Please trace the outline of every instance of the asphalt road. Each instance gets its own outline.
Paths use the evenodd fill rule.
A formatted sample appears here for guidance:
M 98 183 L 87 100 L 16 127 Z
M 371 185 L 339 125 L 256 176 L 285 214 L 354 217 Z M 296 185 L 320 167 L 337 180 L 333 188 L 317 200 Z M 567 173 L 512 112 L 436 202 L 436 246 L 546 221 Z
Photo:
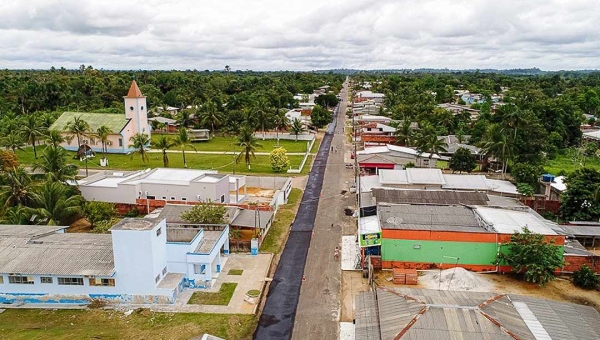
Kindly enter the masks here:
M 325 222 L 319 211 L 323 210 L 333 192 L 339 195 L 340 189 L 334 182 L 333 188 L 329 188 L 330 182 L 322 193 L 323 180 L 334 175 L 331 170 L 325 170 L 328 166 L 328 158 L 342 158 L 336 161 L 344 171 L 342 147 L 338 147 L 340 153 L 330 153 L 332 145 L 343 143 L 341 137 L 327 133 L 324 138 L 314 162 L 298 212 L 269 289 L 266 302 L 253 339 L 290 339 L 293 333 L 296 338 L 296 328 L 303 328 L 306 323 L 314 324 L 323 321 L 317 319 L 313 321 L 305 320 L 306 306 L 311 301 L 305 301 L 304 295 L 321 295 L 323 285 L 329 287 L 329 272 L 338 272 L 331 277 L 337 276 L 333 293 L 329 303 L 318 307 L 320 315 L 328 315 L 327 323 L 330 328 L 335 322 L 335 328 L 329 330 L 328 335 L 337 335 L 337 314 L 332 316 L 330 307 L 337 303 L 339 309 L 340 272 L 339 265 L 333 262 L 333 250 L 341 235 L 339 227 L 330 227 L 334 221 L 330 218 Z M 337 237 L 319 241 L 319 243 L 325 241 L 322 257 L 326 251 L 330 258 L 321 258 L 312 251 L 317 239 L 323 236 L 322 231 L 328 228 Z M 343 101 L 338 110 L 336 133 L 343 133 L 346 94 L 342 92 Z M 331 262 L 325 272 L 314 274 L 313 261 Z M 317 339 L 335 339 L 331 336 L 314 338 Z M 300 335 L 300 339 L 313 339 L 312 335 L 307 337 Z M 306 275 L 306 283 L 301 279 Z M 306 263 L 308 255 L 309 263 Z M 298 310 L 298 320 L 296 318 Z

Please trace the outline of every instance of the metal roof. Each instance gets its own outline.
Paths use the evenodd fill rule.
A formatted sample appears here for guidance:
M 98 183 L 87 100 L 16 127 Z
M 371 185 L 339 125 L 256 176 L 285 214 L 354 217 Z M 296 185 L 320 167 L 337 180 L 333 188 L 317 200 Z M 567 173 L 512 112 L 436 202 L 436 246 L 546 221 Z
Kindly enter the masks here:
M 488 292 L 444 291 L 420 289 L 403 289 L 386 287 L 376 289 L 376 299 L 371 291 L 362 293 L 356 298 L 356 339 L 409 339 L 413 340 L 446 339 L 466 339 L 470 340 L 489 339 L 508 340 L 516 338 L 526 340 L 555 339 L 600 339 L 600 314 L 592 307 L 515 295 L 507 295 Z
M 379 172 L 379 180 L 381 184 L 424 184 L 441 185 L 445 184 L 445 180 L 441 170 L 440 169 L 418 168 L 410 168 L 405 170 L 397 170 L 381 169 Z
M 236 227 L 249 227 L 254 228 L 259 224 L 261 229 L 264 229 L 268 227 L 273 217 L 274 213 L 273 211 L 264 211 L 254 210 L 240 209 L 239 211 L 230 224 Z
M 465 206 L 449 205 L 430 205 L 378 204 L 378 215 L 380 219 L 381 229 L 431 230 L 446 231 L 481 232 L 487 232 L 479 223 L 471 209 Z
M 96 132 L 99 127 L 106 126 L 111 130 L 113 134 L 119 134 L 125 127 L 129 123 L 130 119 L 126 118 L 124 114 L 118 113 L 98 113 L 76 112 L 65 112 L 51 125 L 50 129 L 63 132 L 67 132 L 67 124 L 71 123 L 77 117 L 78 117 L 87 122 L 90 128 L 90 132 Z M 128 143 L 130 141 L 124 141 Z
M 571 234 L 575 236 L 589 236 L 593 237 L 596 236 L 600 236 L 600 225 L 576 225 L 571 224 L 567 225 L 559 225 L 566 233 Z
M 444 189 L 451 189 L 474 190 L 479 190 L 486 191 L 491 189 L 486 182 L 486 177 L 483 175 L 473 175 L 451 174 L 445 174 L 443 175 L 445 182 L 443 186 Z
M 21 226 L 23 231 L 14 230 L 14 226 L 0 226 L 0 273 L 10 273 L 42 275 L 69 275 L 78 276 L 87 275 L 110 276 L 114 271 L 114 264 L 111 235 L 93 234 L 78 234 L 54 233 L 51 229 L 59 230 L 63 228 L 37 226 L 33 227 Z M 34 229 L 39 227 L 40 231 L 36 234 Z M 11 229 L 15 231 L 11 235 Z
M 439 190 L 415 190 L 401 189 L 379 188 L 373 188 L 372 194 L 376 201 L 380 203 L 384 202 L 397 204 L 401 203 L 418 204 L 426 203 L 433 204 L 455 204 L 478 205 L 486 205 L 488 200 L 487 194 L 480 192 L 459 191 Z
M 532 212 L 530 208 L 526 207 L 520 208 L 502 208 L 481 206 L 477 206 L 475 211 L 480 216 L 483 221 L 499 233 L 506 234 L 510 234 L 521 231 L 523 227 L 527 227 L 532 232 L 545 235 L 554 235 L 558 234 L 547 224 L 547 221 Z

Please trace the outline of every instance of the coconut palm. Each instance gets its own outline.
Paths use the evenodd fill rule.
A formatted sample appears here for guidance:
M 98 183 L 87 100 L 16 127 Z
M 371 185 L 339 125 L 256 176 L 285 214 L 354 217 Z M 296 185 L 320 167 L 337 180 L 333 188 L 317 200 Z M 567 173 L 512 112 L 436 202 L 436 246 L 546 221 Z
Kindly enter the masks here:
M 296 118 L 295 117 L 290 126 L 290 129 L 292 134 L 295 135 L 295 141 L 299 140 L 298 139 L 298 135 L 303 133 L 303 132 L 307 130 L 305 129 L 303 123 L 298 119 Z
M 510 136 L 510 132 L 496 124 L 492 124 L 488 129 L 482 147 L 482 152 L 487 156 L 494 156 L 502 161 L 502 177 L 506 173 L 508 160 L 512 157 L 514 149 L 513 141 Z
M 80 117 L 74 117 L 73 121 L 66 124 L 67 131 L 77 138 L 78 150 L 78 155 L 80 159 L 83 155 L 79 154 L 81 147 L 81 138 L 89 132 L 90 128 L 89 124 L 84 120 Z
M 161 135 L 158 140 L 154 141 L 151 143 L 152 147 L 163 150 L 162 151 L 163 161 L 164 168 L 169 166 L 169 162 L 167 150 L 174 146 L 175 146 L 175 144 L 171 139 L 164 135 Z
M 43 184 L 33 196 L 33 212 L 39 216 L 38 220 L 47 225 L 57 225 L 61 224 L 68 219 L 83 212 L 82 206 L 85 201 L 81 195 L 76 194 L 72 194 L 72 188 L 59 182 L 54 182 L 48 181 Z
M 254 132 L 252 128 L 246 125 L 241 128 L 238 137 L 238 145 L 242 147 L 242 153 L 239 154 L 236 159 L 236 163 L 239 163 L 243 155 L 249 170 L 251 167 L 251 158 L 255 158 L 255 152 L 257 147 L 263 147 L 257 141 L 254 135 Z
M 33 114 L 27 114 L 21 122 L 20 131 L 22 135 L 24 140 L 25 140 L 33 146 L 34 156 L 37 159 L 36 143 L 38 138 L 43 135 L 43 129 L 37 116 Z
M 96 134 L 101 142 L 102 145 L 103 159 L 106 159 L 107 148 L 108 140 L 109 142 L 109 137 L 112 132 L 112 130 L 108 127 L 104 125 L 102 125 L 97 129 Z
M 31 202 L 33 194 L 32 180 L 29 174 L 22 168 L 14 168 L 12 169 L 8 169 L 2 176 L 2 182 L 6 183 L 0 187 L 2 190 L 1 198 L 5 207 L 10 207 L 18 205 L 26 205 Z
M 28 225 L 30 221 L 31 217 L 31 213 L 30 209 L 26 207 L 21 205 L 16 205 L 18 206 L 7 208 L 4 212 L 2 218 L 0 218 L 0 224 L 21 225 Z
M 416 142 L 419 153 L 429 153 L 429 166 L 431 167 L 433 155 L 436 154 L 439 156 L 439 153 L 447 151 L 447 146 L 444 140 L 439 138 L 435 130 L 431 125 L 425 125 L 421 130 L 417 137 Z
M 141 157 L 144 164 L 149 160 L 149 157 L 146 149 L 150 143 L 150 138 L 147 134 L 143 133 L 137 133 L 130 138 L 131 145 L 130 143 L 129 148 L 133 148 L 136 150 L 131 154 L 135 153 L 139 153 Z
M 24 144 L 21 136 L 17 134 L 11 133 L 10 133 L 3 138 L 2 138 L 1 142 L 3 147 L 5 147 L 8 151 L 8 149 L 12 150 L 13 153 L 16 153 L 16 149 L 23 150 L 23 146 Z
M 286 113 L 282 111 L 278 108 L 275 113 L 273 117 L 273 123 L 276 130 L 277 140 L 277 146 L 279 146 L 279 133 L 280 129 L 287 129 L 289 126 L 289 120 L 285 114 Z
M 215 125 L 217 126 L 221 125 L 222 119 L 223 119 L 222 115 L 218 110 L 217 105 L 213 101 L 209 100 L 203 104 L 200 111 L 199 110 L 199 115 L 200 123 L 206 126 L 209 125 L 211 126 L 211 132 L 214 138 Z
M 45 143 L 50 146 L 54 148 L 55 148 L 59 147 L 61 143 L 65 141 L 65 139 L 59 131 L 55 130 L 48 130 L 45 136 Z
M 194 123 L 194 119 L 191 117 L 191 113 L 188 109 L 185 109 L 181 110 L 177 119 L 177 121 L 180 125 L 182 127 L 188 127 Z
M 264 97 L 260 97 L 256 102 L 253 111 L 254 114 L 262 131 L 263 139 L 265 139 L 265 128 L 268 126 L 271 119 L 271 108 L 269 102 Z
M 185 127 L 179 128 L 179 132 L 177 136 L 174 141 L 174 146 L 178 147 L 182 152 L 184 167 L 187 168 L 187 165 L 185 151 L 186 148 L 190 148 L 196 151 L 195 147 L 192 143 L 187 130 Z
M 76 165 L 68 163 L 68 155 L 65 149 L 61 147 L 47 147 L 43 152 L 39 160 L 34 163 L 32 169 L 35 171 L 43 171 L 47 176 L 49 181 L 57 181 L 65 183 L 70 180 L 74 180 L 79 168 Z
M 405 118 L 398 126 L 395 132 L 396 139 L 396 143 L 400 145 L 407 146 L 411 146 L 413 141 L 414 133 L 412 127 L 411 128 L 412 123 L 410 120 Z

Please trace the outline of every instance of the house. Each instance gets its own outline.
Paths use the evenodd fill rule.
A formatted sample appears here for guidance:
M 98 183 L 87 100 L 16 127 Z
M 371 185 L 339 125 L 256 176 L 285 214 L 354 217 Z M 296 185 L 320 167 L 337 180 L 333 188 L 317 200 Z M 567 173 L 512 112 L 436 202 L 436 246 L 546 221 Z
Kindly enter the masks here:
M 480 113 L 480 110 L 474 109 L 467 105 L 454 104 L 450 103 L 442 103 L 437 105 L 440 108 L 442 108 L 448 111 L 452 112 L 453 115 L 461 115 L 465 113 L 470 114 L 468 115 L 472 118 L 470 119 L 473 120 L 477 119 Z
M 158 123 L 163 125 L 164 127 L 159 130 L 166 132 L 171 133 L 177 132 L 178 129 L 180 124 L 174 119 L 167 118 L 159 116 L 155 117 L 148 118 L 149 123 L 152 127 L 152 122 L 156 121 Z
M 596 141 L 600 141 L 600 130 L 593 130 L 595 131 L 591 131 L 583 132 L 583 138 L 587 140 Z
M 357 92 L 355 96 L 358 98 L 366 98 L 372 100 L 377 104 L 383 104 L 385 96 L 383 93 L 375 93 L 369 90 L 363 90 L 365 91 L 361 91 Z
M 396 128 L 380 123 L 375 122 L 371 123 L 365 123 L 361 128 L 361 134 L 357 140 L 359 140 L 365 143 L 376 144 L 393 144 L 396 140 L 395 131 L 396 133 Z
M 301 122 L 306 126 L 310 125 L 311 124 L 311 120 L 310 111 L 308 110 L 296 109 L 292 109 L 285 113 L 285 114 L 291 125 L 296 119 Z
M 387 124 L 388 126 L 391 122 L 391 118 L 383 116 L 373 115 L 365 115 L 367 114 L 363 115 L 357 116 L 356 120 L 359 124 L 376 123 Z
M 353 114 L 356 116 L 369 115 L 375 115 L 381 111 L 381 105 L 376 104 L 375 101 L 362 98 L 362 100 L 356 99 L 352 105 Z
M 458 149 L 463 148 L 469 150 L 469 151 L 477 161 L 480 166 L 482 166 L 486 163 L 487 157 L 483 152 L 481 148 L 466 143 L 471 136 L 464 136 L 460 139 L 455 135 L 450 135 L 446 136 L 440 136 L 437 138 L 445 141 L 446 147 L 446 152 L 440 152 L 440 154 L 447 157 L 451 157 Z
M 441 157 L 434 154 L 424 153 L 420 153 L 415 149 L 388 144 L 383 146 L 368 147 L 361 151 L 357 152 L 359 166 L 367 172 L 374 174 L 383 169 L 403 169 L 406 164 L 411 163 L 418 167 L 436 167 L 436 161 Z
M 190 140 L 193 142 L 206 141 L 210 140 L 210 130 L 208 129 L 190 129 L 189 131 L 188 129 Z
M 64 112 L 51 126 L 49 129 L 59 131 L 66 140 L 60 145 L 68 150 L 76 151 L 80 148 L 76 136 L 68 131 L 67 125 L 74 121 L 75 118 L 79 118 L 84 121 L 89 125 L 89 135 L 82 137 L 81 144 L 85 146 L 85 150 L 91 150 L 95 152 L 102 152 L 102 144 L 100 140 L 93 135 L 101 126 L 105 126 L 109 128 L 111 132 L 108 137 L 107 150 L 108 153 L 128 153 L 134 151 L 134 147 L 130 147 L 132 137 L 136 134 L 146 134 L 150 137 L 152 131 L 148 122 L 146 98 L 141 92 L 134 79 L 127 94 L 124 98 L 124 102 L 125 114 L 73 112 Z
M 229 229 L 227 225 L 203 226 L 192 228 L 167 228 L 165 220 L 126 218 L 112 227 L 109 234 L 64 233 L 68 227 L 9 225 L 0 225 L 0 302 L 8 304 L 17 303 L 58 303 L 85 304 L 94 299 L 101 299 L 135 303 L 173 303 L 184 288 L 210 287 L 212 279 L 221 271 L 222 252 L 226 255 L 229 251 Z
M 373 290 L 359 293 L 356 297 L 355 340 L 429 339 L 488 339 L 501 340 L 582 339 L 600 339 L 600 315 L 593 307 L 525 296 L 487 292 L 414 289 L 381 286 Z
M 156 107 L 156 114 L 159 114 L 168 115 L 172 117 L 177 115 L 179 108 L 170 106 L 158 106 L 160 107 Z M 191 106 L 187 108 L 192 108 Z

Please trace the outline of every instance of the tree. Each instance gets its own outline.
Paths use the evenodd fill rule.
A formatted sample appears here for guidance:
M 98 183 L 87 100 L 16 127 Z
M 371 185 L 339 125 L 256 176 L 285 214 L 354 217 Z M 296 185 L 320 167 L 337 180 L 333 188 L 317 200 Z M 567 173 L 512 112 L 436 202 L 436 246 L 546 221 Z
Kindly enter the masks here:
M 312 111 L 311 116 L 311 121 L 312 125 L 318 128 L 321 128 L 332 122 L 333 117 L 331 112 L 324 108 L 319 105 L 315 105 L 315 106 Z
M 596 274 L 590 267 L 585 264 L 583 264 L 581 268 L 577 271 L 573 272 L 573 283 L 577 286 L 586 289 L 594 289 L 600 282 L 600 277 L 596 275 Z
M 263 136 L 263 141 L 265 138 L 265 129 L 269 124 L 271 117 L 271 108 L 268 101 L 264 97 L 260 97 L 256 103 L 253 112 L 258 121 L 258 123 L 261 127 Z
M 287 129 L 289 126 L 289 120 L 285 114 L 286 113 L 277 109 L 273 117 L 273 123 L 276 130 L 277 146 L 279 146 L 279 133 L 280 129 Z
M 48 225 L 61 225 L 75 215 L 80 215 L 83 211 L 82 207 L 85 201 L 81 195 L 71 193 L 72 188 L 59 182 L 52 182 L 48 181 L 43 184 L 33 196 L 33 209 L 38 216 L 38 221 Z
M 477 167 L 477 163 L 475 159 L 471 154 L 469 150 L 465 148 L 459 148 L 452 156 L 449 162 L 449 167 L 454 171 L 452 172 L 458 171 L 460 172 L 464 171 L 469 173 Z
M 89 124 L 84 120 L 79 117 L 75 117 L 73 121 L 67 123 L 66 128 L 68 132 L 69 132 L 77 138 L 78 149 L 78 153 L 81 146 L 81 137 L 86 135 L 89 132 L 90 128 Z
M 3 174 L 2 175 L 2 183 L 5 184 L 1 186 L 2 192 L 0 196 L 5 207 L 10 207 L 18 205 L 26 205 L 31 202 L 33 195 L 33 189 L 31 177 L 24 169 L 19 167 L 10 169 Z
M 225 216 L 227 210 L 226 206 L 210 202 L 198 205 L 194 205 L 190 210 L 186 211 L 181 214 L 181 218 L 186 221 L 193 224 L 223 224 L 227 223 Z
M 258 142 L 254 135 L 252 128 L 246 125 L 241 128 L 238 137 L 238 145 L 242 148 L 242 152 L 236 157 L 236 162 L 240 162 L 242 155 L 249 170 L 251 166 L 251 158 L 255 158 L 255 152 L 258 147 L 263 147 Z
M 31 209 L 28 208 L 22 205 L 16 205 L 18 206 L 11 207 L 6 209 L 1 219 L 0 220 L 0 224 L 22 225 L 26 225 L 30 224 L 31 216 Z
M 562 247 L 554 245 L 554 240 L 546 240 L 544 235 L 533 233 L 525 226 L 521 232 L 516 232 L 511 235 L 510 242 L 502 246 L 508 246 L 508 251 L 501 251 L 498 255 L 495 264 L 506 265 L 510 266 L 513 273 L 523 275 L 526 281 L 539 284 L 541 286 L 554 279 L 554 271 L 560 268 L 564 265 L 563 252 Z
M 132 158 L 134 153 L 139 153 L 141 157 L 144 164 L 149 160 L 149 157 L 146 149 L 150 143 L 150 139 L 148 135 L 144 133 L 137 133 L 130 138 L 131 145 L 130 143 L 129 147 L 135 149 L 132 154 Z
M 533 197 L 535 193 L 535 191 L 533 187 L 529 184 L 525 183 L 517 183 L 517 192 L 523 196 L 528 197 Z
M 20 131 L 24 139 L 30 143 L 33 146 L 34 156 L 37 159 L 36 143 L 38 138 L 43 135 L 43 130 L 40 123 L 38 117 L 33 114 L 28 114 L 21 123 Z
M 296 118 L 295 117 L 290 126 L 291 132 L 294 136 L 295 134 L 295 141 L 299 140 L 298 139 L 298 135 L 302 134 L 306 130 L 303 125 L 303 123 L 298 119 Z
M 502 171 L 503 177 L 506 172 L 508 162 L 512 157 L 514 149 L 514 145 L 509 133 L 498 125 L 494 124 L 489 127 L 485 137 L 485 141 L 482 146 L 482 152 L 488 156 L 493 156 L 502 161 Z
M 45 136 L 45 143 L 49 145 L 51 147 L 55 148 L 59 147 L 61 143 L 65 141 L 64 137 L 62 136 L 61 132 L 60 132 L 56 130 L 48 130 Z
M 273 172 L 281 172 L 285 171 L 289 168 L 290 162 L 285 149 L 280 147 L 281 148 L 275 148 L 270 154 L 269 158 Z
M 194 145 L 193 145 L 189 136 L 188 131 L 185 127 L 181 127 L 178 132 L 178 134 L 173 143 L 174 146 L 179 148 L 182 152 L 183 160 L 184 167 L 187 168 L 187 165 L 185 151 L 186 148 L 190 148 L 196 151 L 196 149 Z
M 191 113 L 186 109 L 182 109 L 179 114 L 178 119 L 177 117 L 177 122 L 182 128 L 186 128 L 193 124 L 195 120 L 191 117 Z
M 2 139 L 2 146 L 6 148 L 8 151 L 8 149 L 12 150 L 13 153 L 16 153 L 16 149 L 23 150 L 23 141 L 21 136 L 17 134 L 11 133 L 8 134 L 8 135 L 3 138 Z
M 10 169 L 18 168 L 19 166 L 19 162 L 18 158 L 15 153 L 7 151 L 1 150 L 0 151 L 0 173 L 3 172 L 7 171 Z
M 414 133 L 411 126 L 413 122 L 408 119 L 403 119 L 401 123 L 398 126 L 395 132 L 396 139 L 396 143 L 402 146 L 410 146 L 412 145 Z
M 539 179 L 543 172 L 543 168 L 541 166 L 524 163 L 518 163 L 513 165 L 510 172 L 514 179 L 518 183 L 524 183 L 529 185 L 533 188 L 539 187 Z
M 103 125 L 99 127 L 98 128 L 96 132 L 96 133 L 102 145 L 103 159 L 106 159 L 107 148 L 108 140 L 109 142 L 109 137 L 112 132 L 112 130 L 108 127 L 104 125 Z
M 39 170 L 45 173 L 50 181 L 57 181 L 65 183 L 70 180 L 74 180 L 76 175 L 78 172 L 78 168 L 76 165 L 68 163 L 68 155 L 65 149 L 61 147 L 49 147 L 44 150 L 39 160 L 34 163 L 32 168 L 35 172 Z
M 560 203 L 559 214 L 564 220 L 597 221 L 600 216 L 600 202 L 596 198 L 597 191 L 600 190 L 600 171 L 589 168 L 581 168 L 574 171 L 566 177 L 565 182 L 568 188 L 560 195 Z
M 596 143 L 594 142 L 583 143 L 582 148 L 583 160 L 582 164 L 585 168 L 587 158 L 590 158 L 596 156 L 596 155 L 598 148 Z
M 447 151 L 447 146 L 444 140 L 439 138 L 433 126 L 426 124 L 422 128 L 418 135 L 416 140 L 417 148 L 419 154 L 425 153 L 429 153 L 429 166 L 431 167 L 433 155 L 435 154 L 439 155 L 439 153 Z
M 329 108 L 334 107 L 338 105 L 339 101 L 335 94 L 333 93 L 327 93 L 329 94 L 324 94 L 320 95 L 315 98 L 315 102 L 316 104 L 328 109 Z
M 214 138 L 215 125 L 216 126 L 222 125 L 222 119 L 223 119 L 222 115 L 218 110 L 217 105 L 213 101 L 209 100 L 203 104 L 199 113 L 200 123 L 206 126 L 211 126 L 211 131 Z
M 116 209 L 115 204 L 107 202 L 91 201 L 87 201 L 84 205 L 84 213 L 86 218 L 90 223 L 92 230 L 98 222 L 105 221 L 110 221 L 112 217 L 116 214 Z
M 162 151 L 163 163 L 164 168 L 169 166 L 169 162 L 167 150 L 175 146 L 175 144 L 171 139 L 164 135 L 161 135 L 157 141 L 152 141 L 152 147 L 163 150 Z

